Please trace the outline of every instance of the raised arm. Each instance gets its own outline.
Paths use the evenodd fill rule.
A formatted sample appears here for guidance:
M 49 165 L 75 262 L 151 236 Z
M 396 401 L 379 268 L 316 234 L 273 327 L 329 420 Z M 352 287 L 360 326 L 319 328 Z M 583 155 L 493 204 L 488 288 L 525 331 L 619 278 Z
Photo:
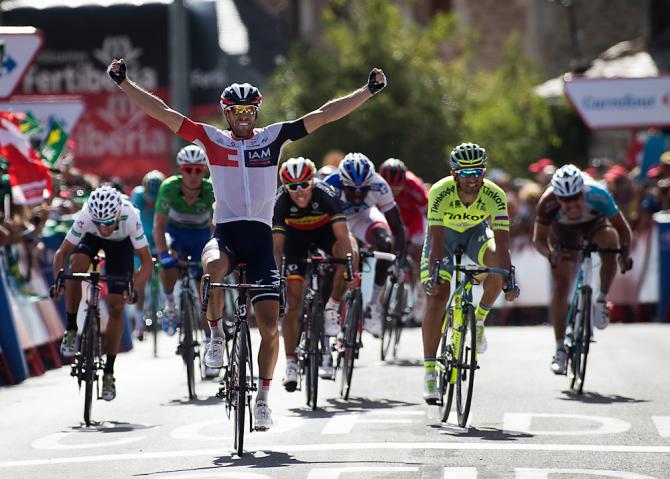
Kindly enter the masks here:
M 131 100 L 136 106 L 146 114 L 160 122 L 176 133 L 181 126 L 184 116 L 178 112 L 172 109 L 162 100 L 154 95 L 143 89 L 128 78 L 126 74 L 126 66 L 123 59 L 115 59 L 108 67 L 107 71 L 112 80 L 116 82 L 119 87 Z
M 331 100 L 316 110 L 302 117 L 307 132 L 311 133 L 326 124 L 340 119 L 346 116 L 358 108 L 370 98 L 382 90 L 387 84 L 385 75 L 382 70 L 378 68 L 374 68 L 370 73 L 368 83 L 346 96 Z

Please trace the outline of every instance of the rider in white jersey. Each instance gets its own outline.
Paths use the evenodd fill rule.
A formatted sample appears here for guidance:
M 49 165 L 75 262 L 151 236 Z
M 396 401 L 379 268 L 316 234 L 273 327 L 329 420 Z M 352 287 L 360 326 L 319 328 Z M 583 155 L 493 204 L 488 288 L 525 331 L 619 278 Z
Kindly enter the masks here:
M 289 141 L 301 138 L 326 124 L 345 117 L 386 86 L 386 79 L 383 72 L 376 68 L 371 71 L 366 85 L 346 96 L 329 101 L 318 109 L 294 121 L 274 124 L 264 128 L 256 128 L 257 114 L 262 98 L 258 89 L 247 83 L 230 85 L 222 92 L 220 104 L 230 129 L 222 130 L 210 125 L 194 122 L 168 107 L 164 102 L 126 78 L 126 66 L 124 60 L 115 60 L 108 66 L 108 73 L 124 93 L 145 113 L 159 121 L 186 140 L 196 143 L 205 150 L 211 175 L 216 203 L 215 218 L 217 225 L 214 236 L 203 252 L 203 267 L 213 282 L 219 282 L 240 262 L 246 262 L 248 282 L 265 284 L 279 280 L 274 256 L 271 227 L 279 158 L 283 145 Z M 273 293 L 253 294 L 252 301 L 261 339 L 258 357 L 260 383 L 254 407 L 254 421 L 257 430 L 265 430 L 273 425 L 267 400 L 279 349 L 278 330 L 279 310 L 278 295 Z M 221 290 L 214 290 L 211 295 L 208 310 L 212 339 L 204 361 L 211 367 L 222 367 L 224 334 L 222 326 L 223 297 Z

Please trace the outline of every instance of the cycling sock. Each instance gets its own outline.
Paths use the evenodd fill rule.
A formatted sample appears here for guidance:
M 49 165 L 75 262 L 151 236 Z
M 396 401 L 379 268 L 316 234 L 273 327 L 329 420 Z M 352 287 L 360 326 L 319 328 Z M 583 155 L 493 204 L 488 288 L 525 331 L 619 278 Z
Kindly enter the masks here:
M 171 292 L 165 292 L 166 303 L 169 309 L 175 309 L 175 301 L 173 291 L 169 291 Z
M 77 314 L 76 312 L 74 313 L 66 313 L 67 323 L 66 329 L 70 331 L 75 331 L 78 329 L 77 324 Z
M 564 343 L 564 339 L 562 338 L 560 339 L 556 339 L 556 351 L 563 350 L 565 349 Z
M 384 285 L 378 285 L 374 282 L 372 289 L 372 291 L 370 299 L 369 304 L 374 304 L 379 302 L 379 299 L 381 295 L 381 293 L 384 287 Z
M 601 291 L 598 295 L 596 301 L 599 302 L 606 302 L 606 298 L 607 294 Z
M 113 374 L 114 370 L 114 365 L 116 357 L 116 355 L 111 354 L 107 354 L 107 356 L 104 369 L 104 374 Z
M 256 398 L 256 402 L 261 401 L 267 401 L 270 389 L 271 383 L 271 379 L 260 378 L 260 383 L 257 394 Z
M 137 330 L 141 330 L 143 326 L 144 321 L 143 319 L 143 315 L 141 310 L 137 309 L 135 312 L 135 329 Z
M 219 338 L 226 338 L 223 329 L 223 318 L 221 317 L 212 321 L 208 320 L 209 325 L 212 338 L 218 337 Z
M 475 312 L 475 316 L 478 322 L 484 322 L 486 319 L 491 310 L 491 307 L 488 307 L 480 303 L 477 308 Z
M 340 301 L 338 301 L 334 300 L 331 296 L 326 304 L 324 309 L 333 309 L 337 311 L 339 311 L 340 305 Z
M 434 374 L 436 371 L 435 367 L 436 365 L 436 358 L 432 357 L 427 357 L 429 358 L 424 358 L 424 372 L 427 374 Z

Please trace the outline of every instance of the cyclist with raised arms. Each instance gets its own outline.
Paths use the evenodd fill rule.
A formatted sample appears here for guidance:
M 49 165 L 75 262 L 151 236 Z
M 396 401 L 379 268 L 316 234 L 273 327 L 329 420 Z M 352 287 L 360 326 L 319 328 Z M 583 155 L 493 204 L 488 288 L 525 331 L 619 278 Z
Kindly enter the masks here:
M 274 208 L 273 227 L 274 255 L 278 265 L 282 255 L 286 255 L 287 277 L 287 308 L 282 325 L 287 362 L 284 386 L 289 393 L 296 389 L 299 371 L 295 351 L 299 341 L 301 304 L 306 266 L 303 260 L 308 256 L 312 245 L 337 258 L 345 258 L 347 253 L 353 254 L 356 249 L 355 242 L 351 237 L 337 192 L 325 183 L 315 180 L 315 166 L 311 160 L 300 157 L 287 160 L 282 166 L 279 173 L 282 185 L 278 190 Z M 339 307 L 346 288 L 344 275 L 345 267 L 337 266 L 331 295 L 324 309 L 324 336 L 336 336 L 340 329 Z M 332 356 L 328 352 L 322 359 L 320 375 L 325 378 L 332 377 Z
M 568 309 L 568 298 L 574 277 L 579 252 L 568 249 L 561 250 L 561 246 L 580 247 L 583 239 L 591 241 L 601 248 L 622 248 L 624 252 L 617 257 L 622 274 L 632 267 L 632 260 L 628 254 L 632 239 L 631 228 L 609 192 L 576 166 L 569 164 L 561 167 L 553 174 L 550 185 L 539 200 L 533 234 L 533 242 L 538 252 L 547 258 L 551 266 L 552 289 L 550 312 L 556 343 L 556 352 L 552 360 L 551 369 L 555 374 L 566 374 L 567 356 L 564 344 L 565 323 Z M 599 253 L 602 261 L 600 268 L 600 291 L 594 304 L 593 324 L 601 330 L 609 324 L 609 312 L 607 302 L 607 295 L 616 274 L 617 256 L 611 253 Z
M 132 191 L 130 199 L 139 212 L 142 225 L 144 231 L 149 232 L 153 231 L 153 226 L 156 200 L 158 195 L 159 187 L 166 177 L 163 173 L 157 170 L 152 170 L 143 177 L 141 184 L 135 187 Z M 137 301 L 135 305 L 135 330 L 137 337 L 141 340 L 143 339 L 144 325 L 143 313 L 145 298 L 145 290 L 137 290 Z M 152 256 L 156 254 L 153 236 L 150 234 L 146 236 Z M 140 267 L 139 258 L 135 257 L 135 266 Z
M 138 255 L 141 261 L 139 270 L 134 275 L 134 291 L 127 291 L 128 282 L 108 282 L 109 294 L 107 298 L 109 320 L 106 329 L 106 355 L 101 396 L 105 401 L 112 401 L 116 396 L 114 366 L 124 327 L 124 302 L 131 304 L 136 298 L 136 291 L 143 289 L 151 276 L 153 267 L 151 254 L 138 211 L 128 199 L 123 198 L 119 191 L 108 185 L 103 185 L 94 190 L 81 210 L 77 215 L 71 228 L 53 258 L 53 270 L 55 280 L 69 257 L 70 273 L 82 273 L 87 271 L 93 259 L 101 249 L 105 252 L 105 273 L 114 276 L 132 276 L 134 269 L 134 255 Z M 67 281 L 65 295 L 67 322 L 66 330 L 61 345 L 61 354 L 68 359 L 74 357 L 77 351 L 77 314 L 83 290 L 77 281 Z M 59 299 L 62 291 L 56 291 L 55 299 Z
M 337 189 L 343 202 L 343 208 L 351 233 L 364 244 L 369 245 L 377 251 L 394 252 L 400 257 L 404 257 L 406 246 L 406 232 L 390 187 L 387 183 L 375 170 L 373 163 L 363 153 L 348 153 L 340 163 L 337 172 L 328 177 L 325 181 Z M 377 260 L 372 291 L 364 324 L 364 328 L 376 337 L 381 337 L 383 308 L 381 297 L 389 271 L 389 261 Z
M 389 157 L 379 168 L 379 173 L 387 182 L 391 188 L 402 219 L 407 229 L 408 235 L 408 252 L 414 263 L 415 269 L 412 273 L 413 284 L 418 284 L 418 270 L 426 229 L 426 214 L 428 202 L 428 192 L 421 179 L 411 172 L 401 160 Z M 423 318 L 425 307 L 425 295 L 422 287 L 415 288 L 414 318 L 420 322 Z
M 452 149 L 449 161 L 452 174 L 438 181 L 429 190 L 428 228 L 421 259 L 421 280 L 428 295 L 425 317 L 422 328 L 424 355 L 424 400 L 429 404 L 433 404 L 441 398 L 437 386 L 436 355 L 440 338 L 442 321 L 450 294 L 450 272 L 444 268 L 439 271 L 440 284 L 433 284 L 432 279 L 434 264 L 439 260 L 444 267 L 453 262 L 454 251 L 461 246 L 469 259 L 482 266 L 511 269 L 509 222 L 506 196 L 503 190 L 494 183 L 484 178 L 488 159 L 485 149 L 474 143 L 463 143 Z M 498 275 L 487 275 L 483 282 L 483 295 L 475 313 L 477 324 L 476 332 L 477 353 L 485 353 L 487 346 L 483 324 L 502 289 L 507 300 L 514 300 L 519 294 L 518 288 L 507 283 L 503 286 L 503 278 Z
M 178 258 L 189 255 L 196 261 L 201 258 L 204 247 L 211 238 L 214 196 L 211 180 L 205 178 L 206 170 L 206 159 L 204 151 L 198 146 L 188 145 L 177 152 L 176 160 L 180 174 L 169 177 L 161 184 L 158 194 L 154 224 L 153 235 L 162 268 L 159 272 L 166 300 L 163 323 L 163 328 L 168 335 L 174 335 L 176 328 L 176 310 L 174 294 L 174 287 L 178 278 L 176 267 Z M 209 376 L 214 376 L 214 372 L 209 372 Z
M 319 108 L 294 121 L 276 123 L 263 128 L 256 128 L 257 113 L 262 101 L 262 96 L 257 88 L 247 83 L 235 83 L 223 90 L 220 102 L 229 130 L 221 130 L 213 126 L 195 122 L 170 108 L 161 100 L 127 79 L 125 61 L 115 60 L 108 66 L 108 74 L 138 107 L 148 115 L 158 120 L 183 138 L 200 146 L 205 150 L 210 169 L 216 202 L 215 215 L 216 229 L 214 238 L 203 251 L 203 267 L 214 282 L 219 282 L 240 262 L 246 262 L 249 282 L 279 282 L 274 256 L 271 227 L 276 187 L 278 164 L 282 148 L 287 142 L 300 139 L 326 124 L 337 120 L 351 113 L 386 86 L 386 78 L 380 69 L 374 68 L 370 73 L 366 84 L 348 95 L 328 102 Z M 254 408 L 255 427 L 259 430 L 268 429 L 273 424 L 267 400 L 279 349 L 278 331 L 279 295 L 270 292 L 252 295 L 255 316 L 261 337 L 258 357 L 260 382 Z M 210 298 L 208 312 L 213 337 L 205 360 L 209 367 L 222 367 L 224 334 L 222 327 L 223 293 L 216 289 Z

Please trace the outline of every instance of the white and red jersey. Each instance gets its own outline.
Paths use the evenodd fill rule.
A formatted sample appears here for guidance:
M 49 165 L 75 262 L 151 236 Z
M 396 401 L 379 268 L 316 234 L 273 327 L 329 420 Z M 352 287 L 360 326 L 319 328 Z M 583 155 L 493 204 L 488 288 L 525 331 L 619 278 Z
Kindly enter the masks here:
M 422 180 L 411 172 L 407 170 L 402 190 L 394 197 L 400 211 L 401 217 L 408 230 L 408 237 L 413 240 L 419 235 L 422 242 L 425 229 L 427 205 L 428 205 L 428 191 L 424 186 Z
M 216 202 L 214 217 L 216 224 L 242 220 L 259 221 L 271 227 L 277 183 L 278 164 L 283 146 L 290 141 L 299 139 L 307 135 L 303 119 L 273 124 L 263 128 L 256 128 L 249 139 L 237 139 L 230 130 L 222 130 L 210 125 L 195 122 L 185 117 L 183 122 L 177 133 L 183 138 L 200 146 L 206 152 Z

